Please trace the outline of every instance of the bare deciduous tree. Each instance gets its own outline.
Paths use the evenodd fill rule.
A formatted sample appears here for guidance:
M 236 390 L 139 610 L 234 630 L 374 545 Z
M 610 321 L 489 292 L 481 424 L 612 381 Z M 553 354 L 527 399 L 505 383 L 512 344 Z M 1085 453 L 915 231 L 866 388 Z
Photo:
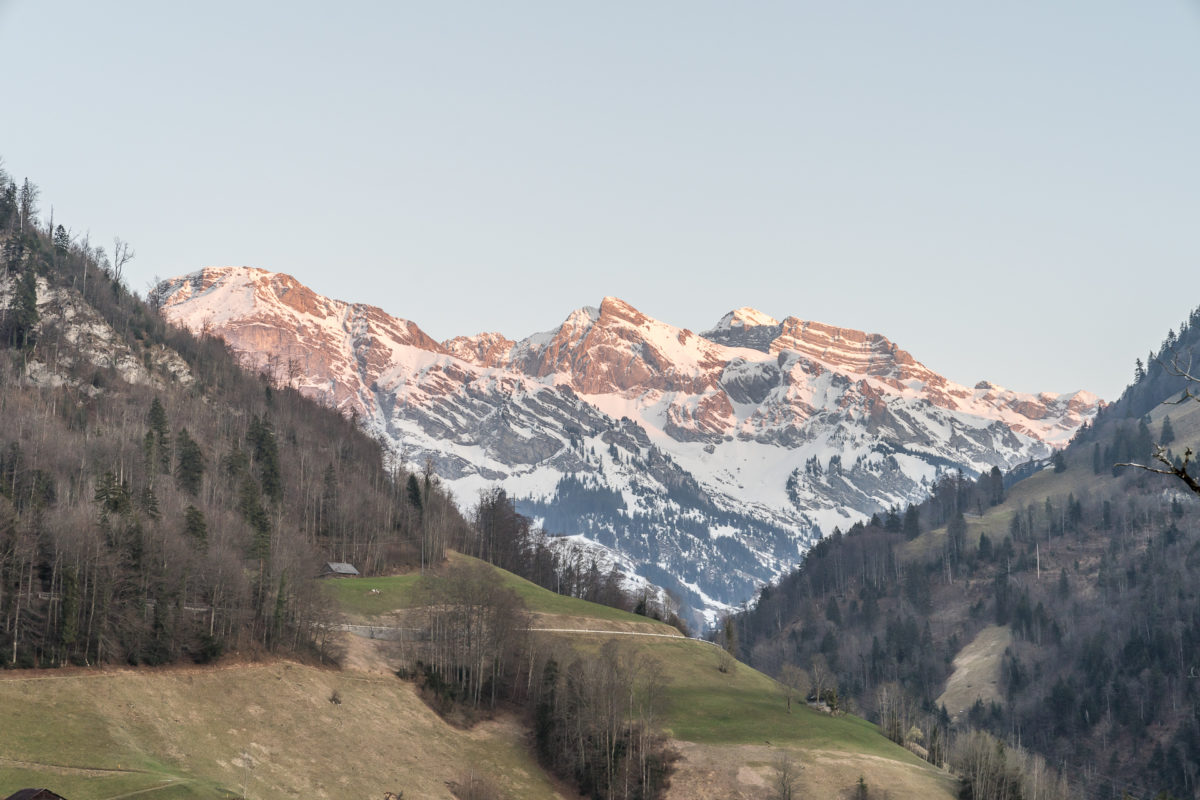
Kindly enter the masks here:
M 112 277 L 114 281 L 119 284 L 123 282 L 123 273 L 126 264 L 135 257 L 135 253 L 132 249 L 129 244 L 118 237 L 114 237 L 114 244 L 113 257 L 111 265 Z
M 788 752 L 780 751 L 776 756 L 774 763 L 775 774 L 772 780 L 772 800 L 794 800 L 799 797 L 798 786 L 801 769 L 800 764 L 794 760 Z
M 789 714 L 793 699 L 803 702 L 811 689 L 811 681 L 807 672 L 791 662 L 786 662 L 780 670 L 779 681 L 784 688 Z

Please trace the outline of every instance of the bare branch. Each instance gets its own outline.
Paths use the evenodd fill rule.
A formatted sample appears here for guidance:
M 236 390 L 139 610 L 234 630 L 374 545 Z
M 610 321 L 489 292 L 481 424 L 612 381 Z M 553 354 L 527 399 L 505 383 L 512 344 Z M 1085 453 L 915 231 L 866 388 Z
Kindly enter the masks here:
M 1193 452 L 1190 447 L 1185 450 L 1181 465 L 1176 465 L 1168 458 L 1166 448 L 1162 445 L 1156 445 L 1153 458 L 1164 465 L 1166 469 L 1130 462 L 1121 462 L 1114 465 L 1132 467 L 1154 473 L 1175 476 L 1184 482 L 1192 492 L 1200 495 L 1200 482 L 1187 471 L 1193 460 Z
M 112 276 L 115 283 L 122 283 L 124 266 L 135 257 L 135 253 L 130 246 L 128 242 L 123 241 L 118 237 L 114 237 L 114 249 L 112 265 Z
M 1170 364 L 1165 363 L 1161 358 L 1154 359 L 1167 374 L 1177 377 L 1182 377 L 1190 384 L 1200 384 L 1200 376 L 1193 375 L 1191 371 L 1192 365 L 1192 359 L 1189 353 L 1186 365 L 1182 364 L 1179 353 L 1173 351 Z M 1190 385 L 1185 388 L 1182 396 L 1174 400 L 1166 400 L 1163 404 L 1177 405 L 1190 400 L 1197 400 L 1198 396 L 1193 393 Z

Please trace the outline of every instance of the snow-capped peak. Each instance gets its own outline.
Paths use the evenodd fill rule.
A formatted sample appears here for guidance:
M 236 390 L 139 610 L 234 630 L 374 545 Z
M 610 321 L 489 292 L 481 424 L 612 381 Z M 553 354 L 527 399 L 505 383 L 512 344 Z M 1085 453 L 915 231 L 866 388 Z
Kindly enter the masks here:
M 652 318 L 616 297 L 573 311 L 558 328 L 515 342 L 495 332 L 434 343 L 414 323 L 391 317 L 379 308 L 327 299 L 282 274 L 241 268 L 218 268 L 163 282 L 152 295 L 169 321 L 221 336 L 258 369 L 358 418 L 408 464 L 434 463 L 441 478 L 467 503 L 482 489 L 499 484 L 554 532 L 586 535 L 629 555 L 648 578 L 672 586 L 696 606 L 746 601 L 757 583 L 790 568 L 815 536 L 881 509 L 921 499 L 944 468 L 976 472 L 1046 456 L 1095 414 L 1099 401 L 1087 391 L 1064 395 L 1014 393 L 986 381 L 968 389 L 935 373 L 883 336 L 790 317 L 779 321 L 748 306 L 732 311 L 703 336 Z
M 574 311 L 568 316 L 564 322 L 564 326 L 577 328 L 588 327 L 600 318 L 601 312 L 599 308 L 592 306 L 584 306 Z
M 722 331 L 779 325 L 779 321 L 768 315 L 754 308 L 745 306 L 729 312 L 722 317 L 710 332 Z

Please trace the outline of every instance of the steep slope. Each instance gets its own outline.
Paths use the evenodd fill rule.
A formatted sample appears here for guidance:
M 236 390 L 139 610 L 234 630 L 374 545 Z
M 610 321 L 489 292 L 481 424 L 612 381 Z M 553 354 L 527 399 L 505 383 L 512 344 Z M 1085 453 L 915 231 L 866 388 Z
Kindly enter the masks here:
M 54 239 L 39 225 L 16 225 L 11 192 L 0 190 L 0 619 L 0 650 L 4 667 L 40 667 L 76 664 L 206 662 L 231 649 L 266 648 L 278 653 L 310 651 L 314 626 L 324 612 L 313 586 L 322 560 L 351 561 L 367 574 L 428 555 L 440 546 L 418 520 L 414 500 L 376 442 L 342 415 L 289 389 L 280 391 L 241 369 L 225 344 L 168 325 L 123 284 L 103 254 L 71 241 L 62 228 Z M 419 500 L 449 526 L 466 524 L 433 484 Z
M 510 716 L 501 716 L 465 732 L 450 725 L 423 704 L 414 687 L 386 673 L 323 669 L 284 660 L 224 667 L 159 670 L 76 671 L 48 676 L 44 673 L 0 672 L 0 704 L 4 725 L 0 725 L 0 796 L 27 786 L 47 786 L 73 800 L 100 800 L 131 795 L 214 800 L 246 796 L 271 800 L 299 797 L 330 798 L 383 798 L 386 791 L 403 792 L 403 797 L 453 799 L 449 784 L 473 772 L 487 776 L 510 797 L 567 798 L 544 773 L 524 743 L 522 726 Z
M 0 784 L 0 796 L 29 785 L 48 786 L 76 800 L 97 800 L 141 792 L 160 797 L 205 799 L 238 797 L 382 797 L 385 791 L 403 791 L 405 797 L 452 798 L 448 785 L 475 771 L 510 798 L 552 798 L 576 796 L 569 788 L 548 778 L 531 752 L 524 720 L 503 712 L 464 731 L 440 719 L 420 698 L 414 684 L 398 680 L 393 672 L 404 664 L 403 654 L 382 638 L 348 636 L 344 669 L 317 668 L 285 660 L 220 666 L 145 670 L 87 670 L 0 673 Z M 600 606 L 553 595 L 498 569 L 504 583 L 519 592 L 529 608 L 544 611 L 537 626 L 596 630 L 596 634 L 543 632 L 534 645 L 587 656 L 611 639 L 660 666 L 669 700 L 663 720 L 681 756 L 667 798 L 762 798 L 774 776 L 772 764 L 782 751 L 804 765 L 798 788 L 803 796 L 834 797 L 848 791 L 862 774 L 869 786 L 921 797 L 954 798 L 955 780 L 883 738 L 873 726 L 852 717 L 830 717 L 797 704 L 788 714 L 779 685 L 743 664 L 731 673 L 718 672 L 711 644 L 669 636 L 670 628 Z M 417 601 L 417 575 L 329 581 L 329 588 L 350 614 L 360 614 L 363 601 L 376 606 L 369 620 L 382 624 Z M 657 633 L 647 637 L 628 636 L 631 631 Z
M 732 312 L 703 336 L 650 318 L 615 297 L 571 313 L 559 328 L 515 342 L 495 332 L 434 343 L 412 322 L 394 319 L 377 308 L 321 298 L 289 277 L 250 268 L 212 268 L 161 283 L 152 296 L 168 320 L 221 336 L 253 366 L 357 416 L 373 433 L 391 442 L 400 461 L 419 464 L 429 459 L 465 505 L 482 489 L 497 482 L 555 532 L 581 534 L 634 560 L 642 575 L 680 593 L 690 605 L 710 610 L 747 600 L 756 585 L 788 568 L 818 536 L 876 511 L 921 498 L 939 473 L 960 468 L 972 474 L 1045 456 L 1095 413 L 1100 402 L 1085 391 L 1066 396 L 1019 394 L 983 382 L 971 390 L 938 376 L 883 337 L 790 318 L 780 322 L 749 308 Z
M 773 764 L 784 752 L 804 766 L 797 789 L 798 796 L 835 797 L 848 792 L 862 774 L 870 787 L 887 787 L 906 796 L 954 797 L 956 780 L 883 737 L 875 726 L 848 715 L 831 716 L 797 703 L 789 708 L 781 685 L 741 663 L 725 673 L 718 668 L 717 648 L 710 643 L 684 638 L 670 627 L 608 608 L 552 594 L 495 567 L 488 568 L 502 584 L 517 592 L 532 615 L 529 626 L 537 631 L 529 644 L 533 652 L 521 657 L 535 663 L 548 652 L 563 662 L 579 656 L 590 661 L 615 644 L 628 660 L 642 659 L 642 670 L 658 674 L 663 701 L 655 722 L 669 732 L 672 746 L 682 754 L 670 781 L 669 798 L 762 798 L 775 777 Z M 380 638 L 356 640 L 363 651 L 371 651 L 389 673 L 417 656 L 412 650 L 399 650 L 384 641 L 387 625 L 419 625 L 426 619 L 423 605 L 452 570 L 481 563 L 454 553 L 439 574 L 390 576 L 364 581 L 353 579 L 330 580 L 328 586 L 350 618 L 375 625 Z
M 1137 371 L 1137 380 L 1054 458 L 1005 481 L 947 482 L 911 514 L 858 527 L 811 550 L 802 568 L 761 593 L 758 603 L 739 621 L 743 645 L 755 666 L 774 673 L 786 663 L 825 664 L 836 673 L 839 687 L 879 719 L 896 711 L 961 731 L 968 725 L 1016 740 L 1066 769 L 1072 786 L 1084 797 L 1194 797 L 1200 768 L 1200 681 L 1195 680 L 1200 608 L 1200 499 L 1178 478 L 1118 464 L 1132 463 L 1164 468 L 1153 457 L 1156 443 L 1164 446 L 1167 459 L 1182 469 L 1184 453 L 1200 451 L 1200 403 L 1179 396 L 1196 385 L 1162 366 L 1193 363 L 1200 357 L 1200 308 L 1165 340 L 1150 368 Z M 927 717 L 911 709 L 943 706 L 947 714 Z

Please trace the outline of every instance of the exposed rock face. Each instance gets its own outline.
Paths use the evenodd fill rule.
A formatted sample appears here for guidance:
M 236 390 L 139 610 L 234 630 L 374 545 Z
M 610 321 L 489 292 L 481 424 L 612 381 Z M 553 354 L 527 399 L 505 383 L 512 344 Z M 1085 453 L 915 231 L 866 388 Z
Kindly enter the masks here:
M 84 394 L 93 395 L 101 392 L 108 373 L 132 384 L 161 386 L 166 378 L 186 385 L 194 381 L 188 365 L 178 353 L 161 345 L 146 347 L 135 353 L 121 334 L 114 330 L 75 289 L 53 288 L 44 278 L 38 276 L 36 284 L 38 320 L 34 327 L 34 335 L 37 339 L 54 342 L 53 358 L 48 361 L 39 360 L 36 356 L 25 364 L 26 376 L 30 381 L 45 386 L 72 385 Z M 0 311 L 9 308 L 13 298 L 15 277 L 0 278 Z
M 653 320 L 615 297 L 571 313 L 557 329 L 515 342 L 494 332 L 436 343 L 411 322 L 391 317 L 378 308 L 323 298 L 285 275 L 247 268 L 213 268 L 162 283 L 152 295 L 170 321 L 221 336 L 255 368 L 358 417 L 412 464 L 430 458 L 468 506 L 477 491 L 498 482 L 556 532 L 583 534 L 630 557 L 646 578 L 677 590 L 692 606 L 710 609 L 748 599 L 755 584 L 792 566 L 816 535 L 875 511 L 920 498 L 942 470 L 959 468 L 972 473 L 1048 455 L 1096 412 L 1099 400 L 1085 391 L 1067 395 L 1014 393 L 984 381 L 969 389 L 934 373 L 885 337 L 789 317 L 780 322 L 749 307 L 732 311 L 703 335 Z

